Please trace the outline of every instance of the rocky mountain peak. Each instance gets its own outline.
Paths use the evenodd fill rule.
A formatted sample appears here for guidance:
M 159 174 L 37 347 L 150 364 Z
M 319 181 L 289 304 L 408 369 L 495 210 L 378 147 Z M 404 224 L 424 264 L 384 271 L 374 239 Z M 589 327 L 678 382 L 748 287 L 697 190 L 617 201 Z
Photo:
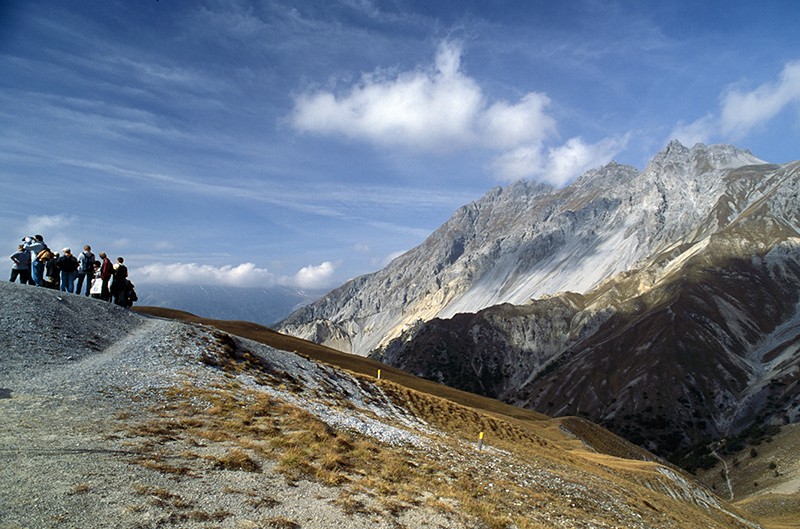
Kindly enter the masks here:
M 419 246 L 390 263 L 385 269 L 343 286 L 316 303 L 290 316 L 280 325 L 284 331 L 310 340 L 320 336 L 335 336 L 335 347 L 367 355 L 419 321 L 473 312 L 501 303 L 524 304 L 534 299 L 564 291 L 585 293 L 618 274 L 639 267 L 676 245 L 694 244 L 720 226 L 706 227 L 713 210 L 728 185 L 723 176 L 733 168 L 760 163 L 750 152 L 726 145 L 696 145 L 690 149 L 675 140 L 655 157 L 644 172 L 616 162 L 588 172 L 571 185 L 559 190 L 543 184 L 523 181 L 490 190 L 484 197 L 459 209 L 450 219 Z M 742 196 L 732 207 L 723 217 L 729 219 L 751 199 Z

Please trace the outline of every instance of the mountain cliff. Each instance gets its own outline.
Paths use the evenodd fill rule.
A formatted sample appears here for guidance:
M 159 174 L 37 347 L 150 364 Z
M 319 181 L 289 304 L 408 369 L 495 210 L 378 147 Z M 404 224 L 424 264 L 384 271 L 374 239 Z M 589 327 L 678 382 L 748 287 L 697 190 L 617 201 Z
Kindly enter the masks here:
M 318 301 L 295 312 L 279 326 L 288 333 L 363 355 L 386 343 L 417 322 L 472 312 L 503 303 L 523 304 L 543 296 L 565 291 L 585 293 L 616 274 L 639 267 L 641 262 L 677 246 L 702 239 L 717 230 L 723 219 L 708 217 L 727 191 L 724 175 L 734 168 L 765 163 L 745 151 L 729 146 L 696 146 L 691 150 L 674 141 L 642 171 L 615 163 L 587 173 L 565 189 L 556 189 L 540 184 L 520 181 L 505 188 L 495 188 L 479 200 L 461 208 L 422 244 L 399 257 L 379 272 L 352 280 Z
M 796 422 L 800 413 L 800 389 L 798 385 L 800 334 L 800 204 L 798 198 L 800 163 L 770 165 L 739 149 L 725 145 L 685 147 L 673 141 L 643 171 L 611 163 L 559 191 L 526 182 L 494 190 L 477 202 L 464 207 L 426 241 L 379 272 L 352 282 L 286 320 L 283 328 L 363 354 L 370 353 L 419 375 L 547 413 L 583 415 L 660 454 L 672 454 L 693 444 L 733 435 L 759 424 Z

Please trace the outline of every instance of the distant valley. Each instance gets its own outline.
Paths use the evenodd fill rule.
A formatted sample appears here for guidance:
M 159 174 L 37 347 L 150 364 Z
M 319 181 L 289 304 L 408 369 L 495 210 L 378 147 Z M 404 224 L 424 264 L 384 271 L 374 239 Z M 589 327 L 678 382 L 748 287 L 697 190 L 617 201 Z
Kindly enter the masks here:
M 304 290 L 282 287 L 248 288 L 204 285 L 136 283 L 136 288 L 139 299 L 136 305 L 167 307 L 185 311 L 205 317 L 218 319 L 250 321 L 271 327 L 300 307 L 321 297 L 327 291 Z M 136 282 L 135 273 L 131 279 Z

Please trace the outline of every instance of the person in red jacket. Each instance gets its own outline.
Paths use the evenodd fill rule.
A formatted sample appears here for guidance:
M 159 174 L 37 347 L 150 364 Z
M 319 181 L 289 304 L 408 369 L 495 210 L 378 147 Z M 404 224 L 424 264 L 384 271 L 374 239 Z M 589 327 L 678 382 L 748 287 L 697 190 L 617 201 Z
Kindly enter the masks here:
M 111 297 L 109 287 L 109 282 L 113 274 L 114 270 L 113 264 L 105 252 L 100 252 L 99 255 L 102 261 L 100 269 L 100 279 L 102 283 L 101 300 L 110 301 Z

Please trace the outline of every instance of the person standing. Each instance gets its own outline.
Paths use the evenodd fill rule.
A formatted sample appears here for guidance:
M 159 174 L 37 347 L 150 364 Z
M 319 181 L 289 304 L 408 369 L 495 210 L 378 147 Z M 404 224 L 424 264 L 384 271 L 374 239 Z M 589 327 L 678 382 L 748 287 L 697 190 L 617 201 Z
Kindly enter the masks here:
M 113 276 L 114 266 L 105 252 L 100 252 L 99 255 L 102 261 L 100 268 L 100 281 L 102 282 L 100 299 L 107 301 L 111 299 L 109 287 L 109 282 Z
M 31 259 L 30 251 L 24 250 L 24 245 L 20 244 L 18 247 L 18 251 L 10 256 L 13 263 L 11 272 L 10 281 L 14 283 L 18 276 L 21 284 L 26 284 L 30 281 Z
M 44 271 L 45 263 L 37 258 L 39 254 L 46 246 L 42 235 L 38 234 L 33 237 L 26 237 L 23 241 L 23 248 L 31 253 L 31 283 L 39 286 L 43 286 Z
M 60 291 L 64 292 L 73 293 L 74 291 L 74 283 L 78 267 L 78 260 L 71 252 L 70 248 L 64 248 L 61 255 L 56 262 L 56 265 L 60 273 Z
M 94 267 L 95 257 L 89 245 L 85 245 L 82 252 L 78 257 L 77 282 L 75 293 L 80 294 L 85 280 L 85 296 L 89 297 L 92 280 L 94 273 Z
M 114 299 L 114 303 L 121 306 L 125 306 L 126 302 L 127 279 L 128 275 L 127 267 L 125 266 L 123 257 L 118 257 L 114 269 L 110 291 Z

